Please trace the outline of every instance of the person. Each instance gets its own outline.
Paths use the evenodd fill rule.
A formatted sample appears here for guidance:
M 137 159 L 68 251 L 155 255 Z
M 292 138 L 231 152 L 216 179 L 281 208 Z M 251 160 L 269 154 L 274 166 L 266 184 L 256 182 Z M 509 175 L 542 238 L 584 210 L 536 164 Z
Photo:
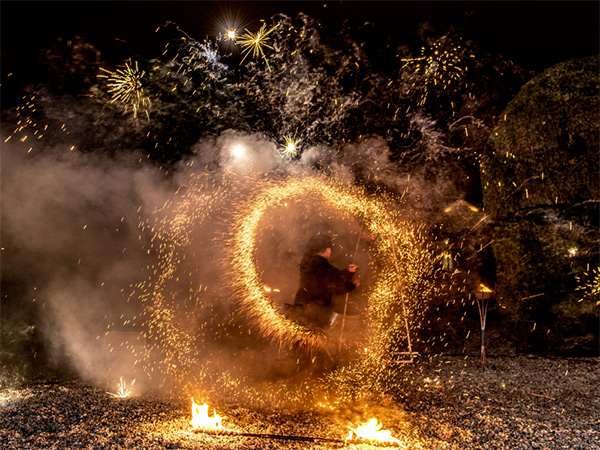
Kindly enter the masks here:
M 309 241 L 299 266 L 300 274 L 300 283 L 294 299 L 294 311 L 299 319 L 310 327 L 323 330 L 328 328 L 334 309 L 332 299 L 334 295 L 338 295 L 353 291 L 360 285 L 360 279 L 353 279 L 358 267 L 354 264 L 350 264 L 347 269 L 338 269 L 329 263 L 332 247 L 331 239 L 325 235 L 318 234 L 312 237 Z

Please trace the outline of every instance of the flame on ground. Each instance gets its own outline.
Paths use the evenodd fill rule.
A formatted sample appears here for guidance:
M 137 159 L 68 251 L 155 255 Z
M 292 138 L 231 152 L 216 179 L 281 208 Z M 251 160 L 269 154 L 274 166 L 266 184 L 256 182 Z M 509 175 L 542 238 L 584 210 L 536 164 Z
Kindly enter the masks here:
M 209 406 L 207 404 L 199 405 L 192 398 L 192 417 L 190 424 L 192 427 L 210 431 L 226 431 L 222 424 L 222 418 L 217 413 L 213 411 L 213 416 L 209 417 L 208 410 Z
M 381 430 L 382 425 L 376 418 L 372 418 L 367 423 L 360 425 L 355 429 L 349 426 L 350 431 L 346 441 L 361 440 L 374 441 L 380 443 L 387 443 L 400 446 L 402 445 L 400 441 L 392 436 L 390 430 Z

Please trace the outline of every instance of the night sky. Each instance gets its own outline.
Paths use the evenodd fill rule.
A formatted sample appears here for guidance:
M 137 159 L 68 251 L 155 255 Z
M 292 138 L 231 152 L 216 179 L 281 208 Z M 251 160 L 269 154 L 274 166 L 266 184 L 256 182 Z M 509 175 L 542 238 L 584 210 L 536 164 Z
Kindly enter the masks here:
M 34 66 L 39 49 L 49 46 L 59 37 L 83 36 L 100 50 L 105 61 L 117 64 L 132 56 L 156 56 L 163 52 L 166 37 L 155 30 L 170 20 L 194 38 L 200 40 L 206 36 L 215 36 L 229 22 L 241 29 L 247 27 L 254 31 L 261 19 L 268 19 L 278 12 L 294 16 L 299 10 L 317 18 L 333 33 L 346 20 L 358 31 L 365 22 L 374 23 L 378 36 L 369 35 L 367 39 L 372 47 L 394 47 L 403 43 L 417 50 L 423 43 L 419 35 L 419 27 L 426 22 L 441 36 L 452 26 L 466 39 L 471 39 L 480 50 L 492 52 L 537 71 L 569 58 L 599 53 L 600 27 L 600 1 L 480 1 L 474 2 L 404 1 L 272 2 L 150 1 L 57 2 L 1 1 L 3 75 Z

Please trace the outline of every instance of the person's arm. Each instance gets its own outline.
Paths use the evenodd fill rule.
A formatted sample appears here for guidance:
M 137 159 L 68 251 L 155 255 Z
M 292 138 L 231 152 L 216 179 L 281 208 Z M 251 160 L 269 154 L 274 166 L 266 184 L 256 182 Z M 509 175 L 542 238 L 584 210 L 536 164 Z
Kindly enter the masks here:
M 332 290 L 333 294 L 338 295 L 353 291 L 360 283 L 359 279 L 354 281 L 352 279 L 355 273 L 347 269 L 340 270 L 329 264 L 328 265 L 328 283 Z

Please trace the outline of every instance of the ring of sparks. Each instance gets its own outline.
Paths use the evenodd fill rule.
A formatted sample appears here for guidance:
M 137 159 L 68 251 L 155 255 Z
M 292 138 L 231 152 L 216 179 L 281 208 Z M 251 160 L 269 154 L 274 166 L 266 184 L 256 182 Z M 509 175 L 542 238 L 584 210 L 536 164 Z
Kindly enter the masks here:
M 369 291 L 368 306 L 365 321 L 370 332 L 369 344 L 372 356 L 397 345 L 398 334 L 405 334 L 401 322 L 407 313 L 414 313 L 414 305 L 402 311 L 398 305 L 409 291 L 414 299 L 419 298 L 415 285 L 422 281 L 424 262 L 430 261 L 430 254 L 423 250 L 424 246 L 418 230 L 408 223 L 400 220 L 398 212 L 387 207 L 382 201 L 368 197 L 360 188 L 343 185 L 320 177 L 312 177 L 271 183 L 256 195 L 244 208 L 244 214 L 238 214 L 229 248 L 232 265 L 232 281 L 243 312 L 263 337 L 281 346 L 298 347 L 314 350 L 331 348 L 332 343 L 326 335 L 296 322 L 283 313 L 265 293 L 256 264 L 256 238 L 260 223 L 268 209 L 290 199 L 297 198 L 323 203 L 348 217 L 364 216 L 365 229 L 376 238 L 376 247 L 379 269 L 377 280 Z

